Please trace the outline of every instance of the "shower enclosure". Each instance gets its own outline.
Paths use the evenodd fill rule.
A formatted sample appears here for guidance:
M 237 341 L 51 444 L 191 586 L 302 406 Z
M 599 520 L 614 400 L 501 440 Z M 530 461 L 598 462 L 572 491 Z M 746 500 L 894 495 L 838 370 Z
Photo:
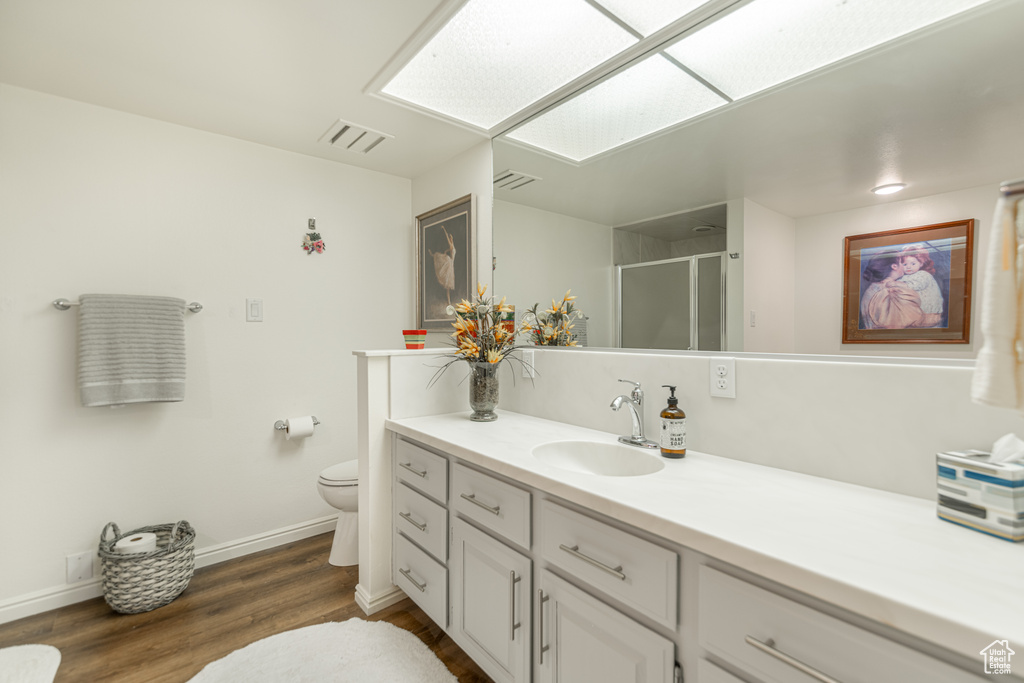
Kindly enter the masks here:
M 618 324 L 618 344 L 619 348 L 694 350 L 723 350 L 725 346 L 725 297 L 726 251 L 629 265 L 617 266 Z

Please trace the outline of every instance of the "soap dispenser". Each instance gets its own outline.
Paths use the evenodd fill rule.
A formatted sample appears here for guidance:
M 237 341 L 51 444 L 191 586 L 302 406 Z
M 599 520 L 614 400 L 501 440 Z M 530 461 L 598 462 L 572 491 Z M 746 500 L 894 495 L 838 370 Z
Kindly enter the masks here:
M 684 458 L 686 453 L 686 431 L 685 412 L 678 407 L 678 400 L 674 394 L 676 387 L 671 385 L 662 385 L 670 390 L 667 407 L 660 413 L 661 425 L 660 447 L 662 456 L 668 458 Z

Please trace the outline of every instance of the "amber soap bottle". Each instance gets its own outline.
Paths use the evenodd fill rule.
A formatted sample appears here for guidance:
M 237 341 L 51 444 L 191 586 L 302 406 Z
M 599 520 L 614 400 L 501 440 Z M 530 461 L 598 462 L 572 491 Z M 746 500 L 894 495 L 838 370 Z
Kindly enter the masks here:
M 674 394 L 676 387 L 669 385 L 662 385 L 670 390 L 667 407 L 660 413 L 661 425 L 660 447 L 662 456 L 669 458 L 684 458 L 686 453 L 686 431 L 685 412 L 678 407 L 678 400 Z

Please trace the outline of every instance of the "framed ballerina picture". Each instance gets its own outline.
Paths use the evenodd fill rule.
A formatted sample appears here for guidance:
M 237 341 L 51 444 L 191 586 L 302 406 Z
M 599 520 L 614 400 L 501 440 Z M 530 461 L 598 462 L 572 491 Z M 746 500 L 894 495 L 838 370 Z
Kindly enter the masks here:
M 843 308 L 843 343 L 969 343 L 974 219 L 845 237 Z
M 468 195 L 416 217 L 417 287 L 417 326 L 422 329 L 451 330 L 450 324 L 456 317 L 445 312 L 448 306 L 471 298 L 471 289 L 475 280 L 473 197 Z

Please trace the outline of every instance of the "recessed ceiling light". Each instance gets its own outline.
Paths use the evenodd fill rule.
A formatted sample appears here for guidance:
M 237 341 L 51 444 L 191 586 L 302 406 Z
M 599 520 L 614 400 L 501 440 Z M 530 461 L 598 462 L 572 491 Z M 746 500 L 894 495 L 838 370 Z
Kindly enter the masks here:
M 383 89 L 383 93 L 484 129 L 493 127 L 636 43 L 637 38 L 584 0 L 520 0 L 512 4 L 501 0 L 470 0 L 412 59 Z
M 578 162 L 677 124 L 725 104 L 725 100 L 659 54 L 655 54 L 529 121 L 506 135 L 510 138 Z
M 688 13 L 708 3 L 709 0 L 666 0 L 638 2 L 634 0 L 602 0 L 601 5 L 614 16 L 644 36 L 649 36 L 670 23 L 684 16 Z
M 756 0 L 739 6 L 736 10 L 690 34 L 666 50 L 670 55 L 721 90 L 732 99 L 737 100 L 836 62 L 984 3 L 986 0 L 859 0 L 828 1 L 815 0 Z
M 906 183 L 893 183 L 879 186 L 872 188 L 871 192 L 877 195 L 886 195 L 895 193 L 900 191 L 906 187 Z

